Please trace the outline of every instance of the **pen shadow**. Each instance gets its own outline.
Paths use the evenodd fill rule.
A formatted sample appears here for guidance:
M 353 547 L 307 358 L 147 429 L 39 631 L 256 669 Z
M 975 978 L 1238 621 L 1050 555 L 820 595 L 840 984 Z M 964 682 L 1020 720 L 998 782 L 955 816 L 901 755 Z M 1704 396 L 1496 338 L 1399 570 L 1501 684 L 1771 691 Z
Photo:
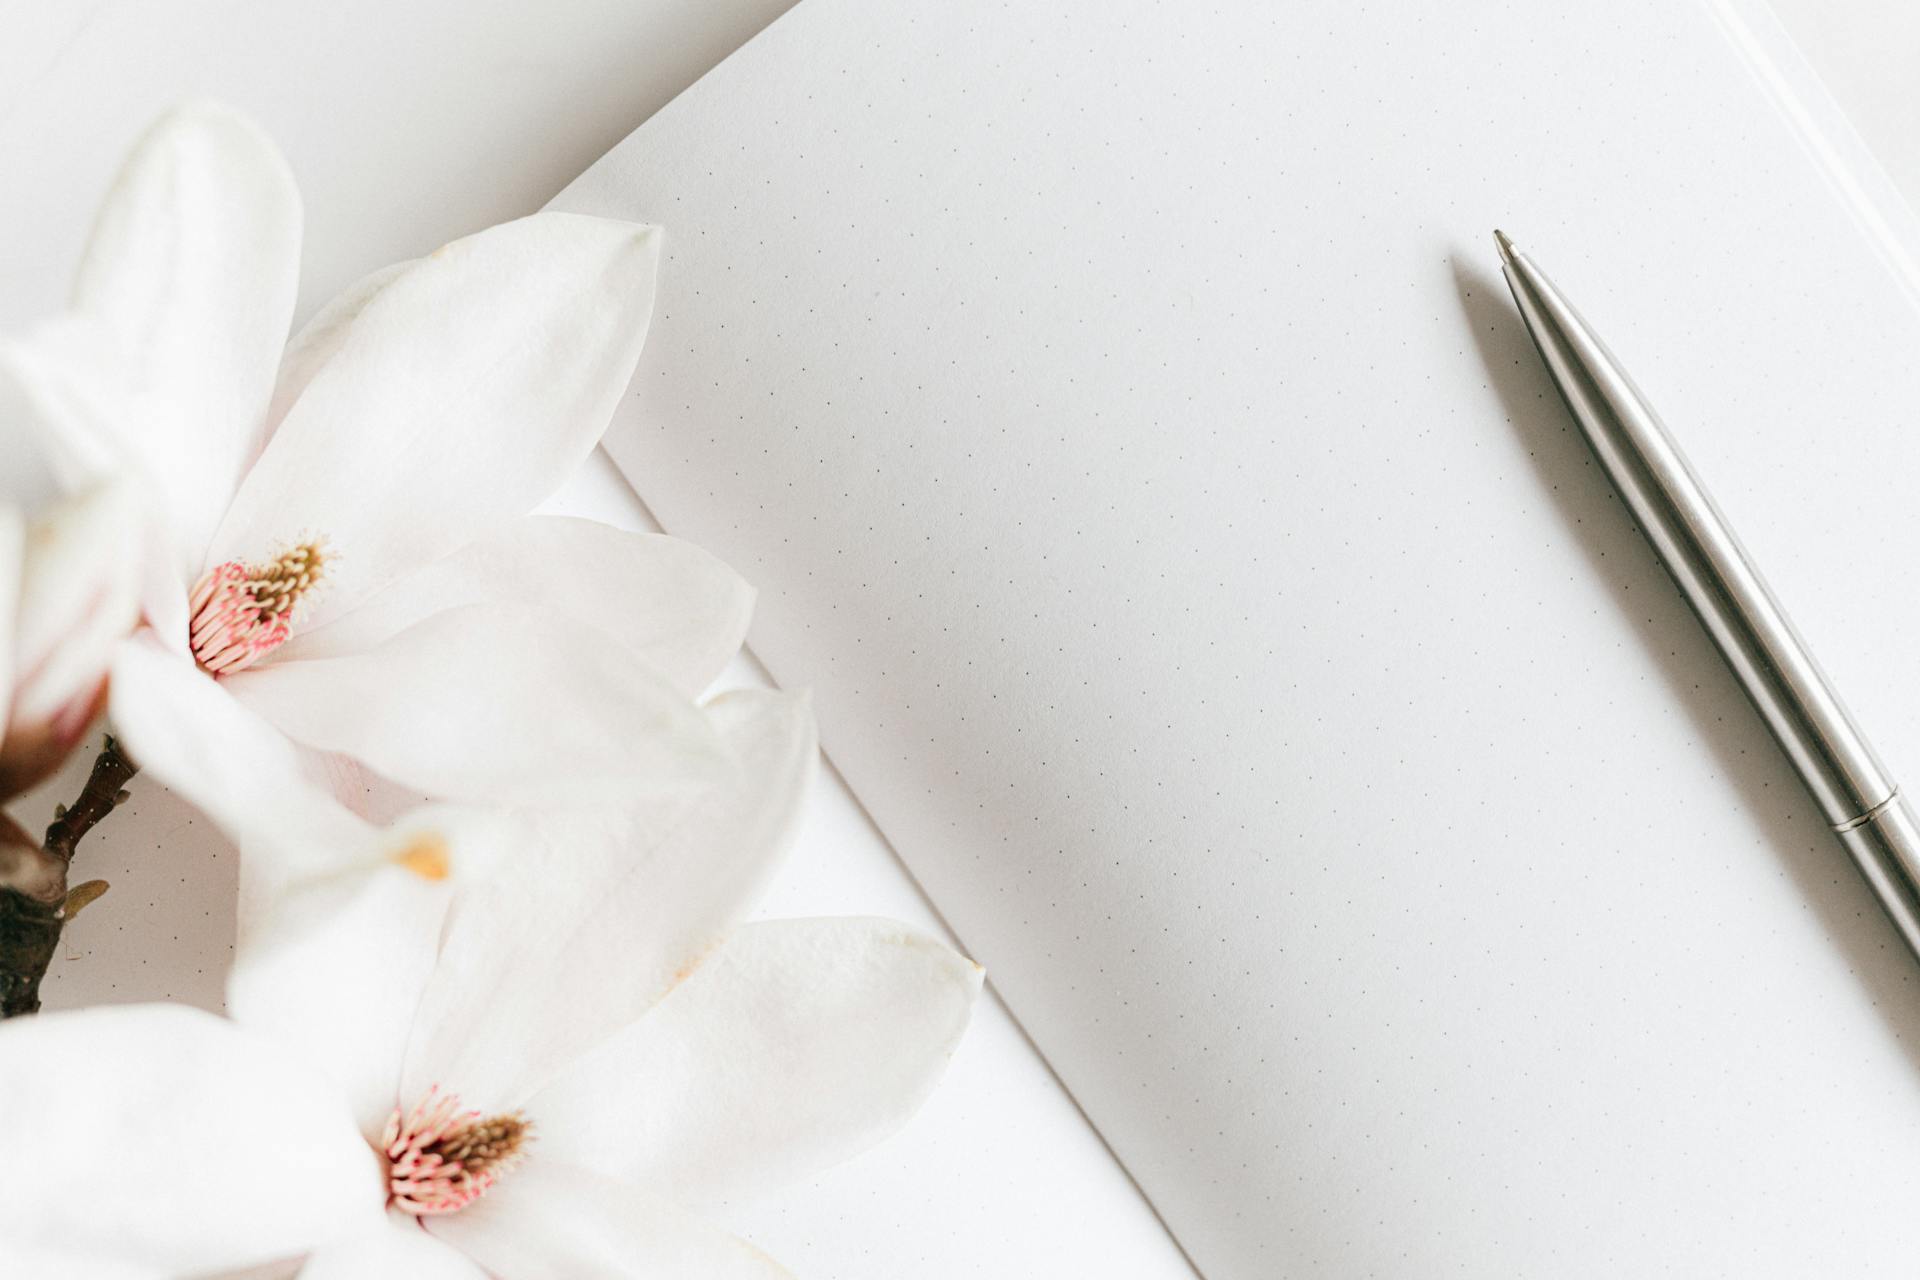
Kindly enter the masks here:
M 1591 452 L 1548 377 L 1502 278 L 1456 256 L 1450 261 L 1455 287 L 1480 357 L 1510 426 L 1520 436 L 1535 469 L 1596 575 L 1617 578 L 1623 563 L 1651 565 L 1665 591 L 1636 592 L 1641 607 L 1627 612 L 1640 639 L 1656 657 L 1668 691 L 1765 829 L 1769 845 L 1913 1066 L 1920 1074 L 1920 991 L 1908 952 L 1808 797 L 1796 812 L 1783 812 L 1779 797 L 1802 788 L 1679 592 L 1658 568 L 1654 554 Z M 1746 714 L 1721 714 L 1734 703 Z M 1845 863 L 1849 874 L 1834 874 Z

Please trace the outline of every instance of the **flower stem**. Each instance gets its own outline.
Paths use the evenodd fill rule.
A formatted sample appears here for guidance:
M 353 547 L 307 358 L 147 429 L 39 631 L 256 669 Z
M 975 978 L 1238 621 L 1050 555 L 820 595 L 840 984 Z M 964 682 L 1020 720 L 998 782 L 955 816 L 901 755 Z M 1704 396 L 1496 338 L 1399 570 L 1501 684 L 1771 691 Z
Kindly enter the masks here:
M 54 955 L 68 911 L 67 870 L 80 840 L 128 796 L 124 788 L 138 767 L 121 752 L 113 737 L 108 736 L 77 801 L 60 809 L 38 849 L 9 847 L 4 877 L 0 877 L 0 1019 L 38 1011 L 40 983 Z

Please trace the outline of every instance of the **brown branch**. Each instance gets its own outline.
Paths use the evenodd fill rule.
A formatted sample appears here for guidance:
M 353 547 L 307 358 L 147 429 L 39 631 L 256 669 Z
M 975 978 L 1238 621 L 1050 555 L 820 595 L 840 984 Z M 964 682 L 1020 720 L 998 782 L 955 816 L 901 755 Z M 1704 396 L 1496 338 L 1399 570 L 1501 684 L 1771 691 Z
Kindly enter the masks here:
M 124 787 L 138 770 L 109 735 L 79 797 L 72 806 L 61 806 L 38 849 L 23 842 L 9 842 L 0 861 L 0 1019 L 38 1011 L 40 983 L 55 953 L 63 925 L 70 914 L 67 872 L 80 839 L 128 797 Z M 91 901 L 101 889 L 92 888 L 85 901 Z
M 137 767 L 121 752 L 115 739 L 109 734 L 79 797 L 71 807 L 63 807 L 45 833 L 43 849 L 70 864 L 78 841 L 128 797 L 123 789 L 137 771 Z

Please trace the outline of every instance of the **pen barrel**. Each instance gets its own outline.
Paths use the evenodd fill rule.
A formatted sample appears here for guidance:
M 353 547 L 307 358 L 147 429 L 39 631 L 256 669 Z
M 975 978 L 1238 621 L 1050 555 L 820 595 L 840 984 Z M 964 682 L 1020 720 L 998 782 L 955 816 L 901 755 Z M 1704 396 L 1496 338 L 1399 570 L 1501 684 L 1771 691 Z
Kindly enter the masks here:
M 1653 409 L 1603 343 L 1542 272 L 1500 236 L 1506 279 L 1553 379 L 1603 468 L 1861 872 L 1911 952 L 1920 959 L 1920 824 L 1706 490 Z
M 1904 797 L 1896 794 L 1880 811 L 1839 833 L 1839 837 L 1913 955 L 1920 958 L 1920 880 L 1916 880 L 1916 869 L 1920 869 L 1920 826 Z
M 1895 797 L 1893 782 L 1670 434 L 1616 360 L 1570 304 L 1524 255 L 1514 254 L 1505 265 L 1509 287 L 1555 381 L 1601 465 L 1834 829 L 1859 823 Z M 1889 819 L 1882 852 L 1895 857 L 1909 887 L 1920 880 L 1914 843 Z

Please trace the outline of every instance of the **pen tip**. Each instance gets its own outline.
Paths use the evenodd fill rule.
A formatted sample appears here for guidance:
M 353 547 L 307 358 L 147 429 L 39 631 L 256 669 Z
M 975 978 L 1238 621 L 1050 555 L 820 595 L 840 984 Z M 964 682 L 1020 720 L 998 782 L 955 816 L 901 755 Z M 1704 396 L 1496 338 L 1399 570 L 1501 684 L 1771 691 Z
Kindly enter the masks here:
M 1503 263 L 1510 264 L 1514 261 L 1516 251 L 1512 241 L 1503 231 L 1495 228 L 1493 235 Z

